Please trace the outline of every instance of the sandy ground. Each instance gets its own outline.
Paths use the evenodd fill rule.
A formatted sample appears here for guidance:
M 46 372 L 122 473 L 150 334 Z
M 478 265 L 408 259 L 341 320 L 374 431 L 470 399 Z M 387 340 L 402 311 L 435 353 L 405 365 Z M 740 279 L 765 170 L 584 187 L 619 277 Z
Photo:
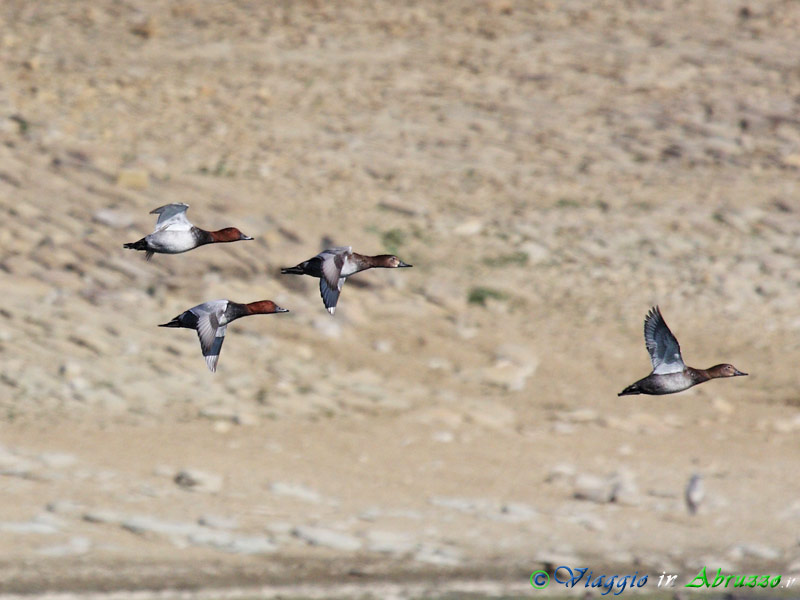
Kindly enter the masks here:
M 450 592 L 454 583 L 483 582 L 485 594 L 524 591 L 531 571 L 560 564 L 693 577 L 702 565 L 731 572 L 800 572 L 799 388 L 800 196 L 800 5 L 794 2 L 476 2 L 47 2 L 4 1 L 0 6 L 0 316 L 0 593 L 60 591 L 352 584 L 378 598 Z M 659 303 L 688 363 L 699 368 L 729 361 L 751 376 L 705 384 L 676 396 L 618 398 L 616 392 L 650 371 L 641 331 L 644 314 Z M 148 261 L 121 246 L 152 231 L 154 207 L 187 201 L 194 224 L 211 230 L 234 224 L 256 239 Z M 238 321 L 230 326 L 217 373 L 207 372 L 193 333 L 155 327 L 191 306 L 214 298 L 275 301 L 292 312 Z M 278 274 L 330 243 L 369 253 L 394 252 L 415 268 L 362 273 L 345 285 L 335 318 L 324 312 L 315 280 Z M 706 496 L 697 515 L 689 515 L 682 494 L 693 472 L 702 475 Z

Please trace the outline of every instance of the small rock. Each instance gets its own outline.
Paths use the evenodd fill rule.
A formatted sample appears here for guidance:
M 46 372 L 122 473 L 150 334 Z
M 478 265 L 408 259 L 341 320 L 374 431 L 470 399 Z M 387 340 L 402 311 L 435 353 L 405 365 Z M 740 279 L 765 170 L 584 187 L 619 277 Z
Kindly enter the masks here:
M 77 458 L 73 455 L 67 453 L 55 452 L 43 453 L 38 458 L 46 467 L 59 469 L 71 466 L 77 462 Z
M 728 557 L 734 560 L 753 559 L 768 561 L 776 561 L 781 558 L 782 553 L 778 549 L 758 543 L 748 543 L 737 545 L 728 552 Z
M 300 484 L 296 484 L 281 482 L 272 482 L 269 487 L 270 491 L 278 495 L 288 496 L 312 503 L 318 503 L 322 502 L 322 497 L 315 491 L 307 487 Z
M 249 536 L 251 537 L 236 537 L 229 545 L 224 548 L 227 551 L 238 554 L 254 555 L 255 554 L 267 554 L 277 551 L 278 547 L 273 541 L 265 537 Z
M 462 561 L 460 554 L 454 549 L 434 546 L 429 544 L 422 544 L 418 551 L 414 555 L 414 560 L 428 564 L 444 566 L 458 566 Z
M 367 548 L 369 551 L 387 554 L 406 554 L 414 550 L 416 543 L 413 537 L 406 533 L 376 530 L 372 530 L 367 533 Z
M 190 536 L 203 530 L 199 526 L 191 522 L 177 522 L 167 521 L 146 515 L 142 516 L 136 516 L 125 519 L 121 524 L 123 528 L 137 534 L 153 533 L 174 536 Z
M 235 518 L 224 517 L 209 515 L 203 515 L 198 520 L 199 524 L 206 527 L 223 530 L 236 529 L 238 526 L 237 522 Z
M 60 500 L 51 502 L 46 505 L 46 510 L 53 513 L 74 516 L 83 513 L 84 507 L 70 500 Z
M 59 532 L 59 528 L 53 524 L 35 521 L 24 522 L 0 522 L 0 531 L 8 533 L 19 534 L 42 534 L 47 535 L 54 534 Z
M 223 478 L 221 476 L 196 469 L 183 469 L 176 474 L 173 481 L 182 488 L 200 492 L 216 493 L 222 489 Z
M 83 515 L 83 520 L 91 523 L 106 524 L 121 524 L 126 518 L 126 516 L 120 513 L 114 511 L 101 509 L 87 512 Z
M 349 551 L 356 551 L 362 548 L 362 542 L 354 536 L 329 529 L 309 526 L 297 526 L 292 531 L 292 535 L 305 541 L 311 545 L 331 548 L 336 550 Z
M 575 479 L 573 496 L 577 499 L 582 500 L 586 500 L 599 503 L 606 503 L 610 502 L 614 496 L 614 484 L 607 479 L 591 474 L 580 474 Z
M 110 228 L 115 229 L 124 229 L 132 225 L 134 220 L 129 212 L 112 209 L 102 209 L 94 213 L 93 217 L 93 221 Z
M 530 520 L 538 516 L 538 512 L 532 507 L 526 504 L 520 503 L 506 503 L 501 508 L 501 512 L 505 520 L 516 522 Z
M 71 537 L 67 544 L 57 545 L 44 547 L 37 550 L 38 554 L 46 556 L 57 557 L 79 555 L 87 553 L 91 547 L 91 542 L 88 538 L 80 536 Z

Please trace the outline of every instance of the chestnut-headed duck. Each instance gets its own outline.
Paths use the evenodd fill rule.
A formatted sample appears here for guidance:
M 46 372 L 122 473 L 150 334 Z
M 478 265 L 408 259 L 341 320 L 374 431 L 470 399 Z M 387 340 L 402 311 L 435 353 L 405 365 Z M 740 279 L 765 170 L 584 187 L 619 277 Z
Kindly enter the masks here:
M 295 266 L 281 269 L 281 274 L 304 274 L 320 278 L 320 291 L 325 307 L 332 316 L 335 312 L 341 290 L 346 278 L 361 271 L 372 268 L 396 268 L 413 266 L 402 261 L 393 255 L 385 255 L 367 256 L 353 252 L 351 247 L 335 247 L 324 250 L 314 257 Z
M 124 244 L 125 248 L 142 251 L 146 251 L 146 259 L 150 260 L 154 253 L 176 254 L 185 252 L 205 244 L 249 240 L 254 238 L 243 234 L 238 228 L 230 227 L 214 231 L 207 231 L 194 226 L 186 217 L 186 212 L 190 206 L 184 203 L 173 203 L 156 208 L 150 214 L 159 214 L 154 232 L 137 241 Z
M 678 342 L 666 324 L 657 305 L 649 310 L 644 323 L 644 334 L 646 346 L 654 369 L 650 375 L 626 387 L 618 396 L 638 394 L 663 395 L 683 391 L 693 386 L 715 378 L 741 376 L 748 375 L 729 364 L 719 364 L 707 369 L 695 369 L 684 364 Z
M 199 338 L 202 351 L 209 369 L 215 372 L 226 330 L 226 325 L 239 318 L 250 315 L 290 312 L 286 309 L 278 306 L 270 300 L 259 301 L 246 304 L 236 303 L 226 299 L 221 299 L 203 303 L 185 311 L 167 323 L 158 325 L 162 327 L 173 327 L 195 329 Z

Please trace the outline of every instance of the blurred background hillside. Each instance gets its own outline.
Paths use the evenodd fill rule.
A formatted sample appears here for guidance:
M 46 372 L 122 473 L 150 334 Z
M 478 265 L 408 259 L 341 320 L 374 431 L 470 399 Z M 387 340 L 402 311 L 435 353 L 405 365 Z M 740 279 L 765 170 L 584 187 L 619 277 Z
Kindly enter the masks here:
M 391 2 L 5 1 L 0 4 L 0 267 L 0 483 L 0 592 L 315 583 L 375 586 L 387 580 L 419 584 L 434 592 L 479 578 L 495 591 L 525 590 L 530 572 L 546 564 L 694 574 L 704 565 L 734 572 L 800 572 L 799 387 L 800 293 L 800 4 L 788 1 L 744 2 Z M 642 336 L 642 318 L 657 303 L 679 340 L 687 363 L 700 368 L 728 361 L 751 376 L 707 383 L 677 396 L 617 398 L 620 389 L 651 371 Z M 194 332 L 155 327 L 197 303 L 220 297 L 245 302 L 271 298 L 291 313 L 239 321 L 230 326 L 217 373 L 207 371 Z M 316 280 L 277 274 L 329 245 L 348 245 L 365 254 L 396 253 L 414 269 L 360 273 L 346 284 L 334 319 L 324 312 Z M 152 209 L 169 202 L 187 202 L 192 223 L 207 230 L 235 226 L 256 239 L 151 260 L 121 247 L 153 231 Z M 692 473 L 702 474 L 707 497 L 694 517 L 684 506 L 683 490 Z

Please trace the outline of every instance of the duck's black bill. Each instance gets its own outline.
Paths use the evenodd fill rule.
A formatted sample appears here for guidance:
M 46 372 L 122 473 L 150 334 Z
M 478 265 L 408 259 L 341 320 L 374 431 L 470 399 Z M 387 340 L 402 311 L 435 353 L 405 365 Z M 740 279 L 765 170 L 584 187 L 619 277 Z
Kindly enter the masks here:
M 398 267 L 412 267 L 413 265 L 408 264 L 402 261 L 400 261 L 398 265 Z
M 749 374 L 738 370 L 735 369 L 734 372 L 734 376 L 746 376 Z

